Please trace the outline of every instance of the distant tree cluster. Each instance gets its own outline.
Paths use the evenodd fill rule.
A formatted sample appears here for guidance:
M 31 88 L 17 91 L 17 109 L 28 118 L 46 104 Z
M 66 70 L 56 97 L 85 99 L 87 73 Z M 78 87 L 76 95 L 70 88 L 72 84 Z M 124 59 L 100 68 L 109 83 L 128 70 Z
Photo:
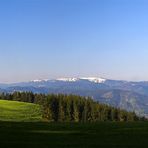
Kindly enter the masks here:
M 0 95 L 0 99 L 5 100 L 12 100 L 26 102 L 32 103 L 36 103 L 42 105 L 42 110 L 43 114 L 42 115 L 45 120 L 56 122 L 87 122 L 108 121 L 133 121 L 144 120 L 144 118 L 141 118 L 137 116 L 134 112 L 127 112 L 127 111 L 108 106 L 108 105 L 101 104 L 92 100 L 91 98 L 87 97 L 83 97 L 72 95 L 66 95 L 60 94 L 56 95 L 52 94 L 47 95 L 41 94 L 34 94 L 31 92 L 15 92 L 12 94 L 7 94 L 3 93 Z

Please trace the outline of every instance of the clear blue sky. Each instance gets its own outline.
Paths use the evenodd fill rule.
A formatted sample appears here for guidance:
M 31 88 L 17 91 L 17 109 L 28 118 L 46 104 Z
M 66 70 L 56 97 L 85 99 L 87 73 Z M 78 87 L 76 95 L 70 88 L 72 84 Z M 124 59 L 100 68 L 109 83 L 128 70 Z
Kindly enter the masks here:
M 148 80 L 148 1 L 140 0 L 0 0 L 0 78 L 0 82 L 12 82 L 25 81 L 33 79 L 42 78 L 70 77 L 85 76 L 100 76 L 114 79 L 135 80 Z

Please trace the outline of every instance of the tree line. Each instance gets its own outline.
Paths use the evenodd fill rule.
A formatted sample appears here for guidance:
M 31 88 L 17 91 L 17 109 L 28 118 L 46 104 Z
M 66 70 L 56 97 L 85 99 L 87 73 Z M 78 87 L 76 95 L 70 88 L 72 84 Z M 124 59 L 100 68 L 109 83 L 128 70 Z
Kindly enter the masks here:
M 10 94 L 8 93 L 4 93 L 0 94 L 0 99 L 5 100 L 10 100 L 26 102 L 40 104 L 42 107 L 42 115 L 43 119 L 48 121 L 55 122 L 87 122 L 108 121 L 132 121 L 145 120 L 145 118 L 138 117 L 134 112 L 128 112 L 124 110 L 115 108 L 104 104 L 100 104 L 100 103 L 93 100 L 89 97 L 83 97 L 74 95 L 52 94 L 44 95 L 46 94 L 34 94 L 31 92 L 15 92 Z

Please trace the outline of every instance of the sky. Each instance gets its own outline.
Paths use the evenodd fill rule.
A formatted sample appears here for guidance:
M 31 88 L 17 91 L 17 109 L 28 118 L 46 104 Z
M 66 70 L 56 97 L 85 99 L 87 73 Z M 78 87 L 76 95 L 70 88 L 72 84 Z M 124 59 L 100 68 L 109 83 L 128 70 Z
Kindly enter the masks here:
M 90 76 L 133 81 L 148 81 L 148 5 L 148 1 L 144 0 L 20 0 L 0 0 L 0 83 L 8 83 L 33 80 L 34 79 L 48 79 L 62 77 L 86 77 Z

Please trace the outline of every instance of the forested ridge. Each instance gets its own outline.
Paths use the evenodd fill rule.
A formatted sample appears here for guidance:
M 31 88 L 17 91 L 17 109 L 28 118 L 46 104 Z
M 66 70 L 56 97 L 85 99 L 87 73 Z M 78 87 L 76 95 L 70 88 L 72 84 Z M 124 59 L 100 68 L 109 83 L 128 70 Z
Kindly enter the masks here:
M 15 92 L 11 94 L 5 93 L 0 94 L 0 99 L 3 100 L 10 100 L 26 102 L 40 104 L 42 107 L 42 115 L 43 119 L 47 121 L 58 122 L 87 122 L 108 121 L 132 121 L 145 120 L 145 118 L 138 117 L 134 112 L 128 112 L 124 110 L 115 108 L 107 105 L 101 104 L 92 100 L 90 97 L 82 97 L 73 95 L 69 95 L 57 94 L 58 95 L 52 94 L 47 94 L 49 95 L 41 94 L 34 94 L 31 92 Z

